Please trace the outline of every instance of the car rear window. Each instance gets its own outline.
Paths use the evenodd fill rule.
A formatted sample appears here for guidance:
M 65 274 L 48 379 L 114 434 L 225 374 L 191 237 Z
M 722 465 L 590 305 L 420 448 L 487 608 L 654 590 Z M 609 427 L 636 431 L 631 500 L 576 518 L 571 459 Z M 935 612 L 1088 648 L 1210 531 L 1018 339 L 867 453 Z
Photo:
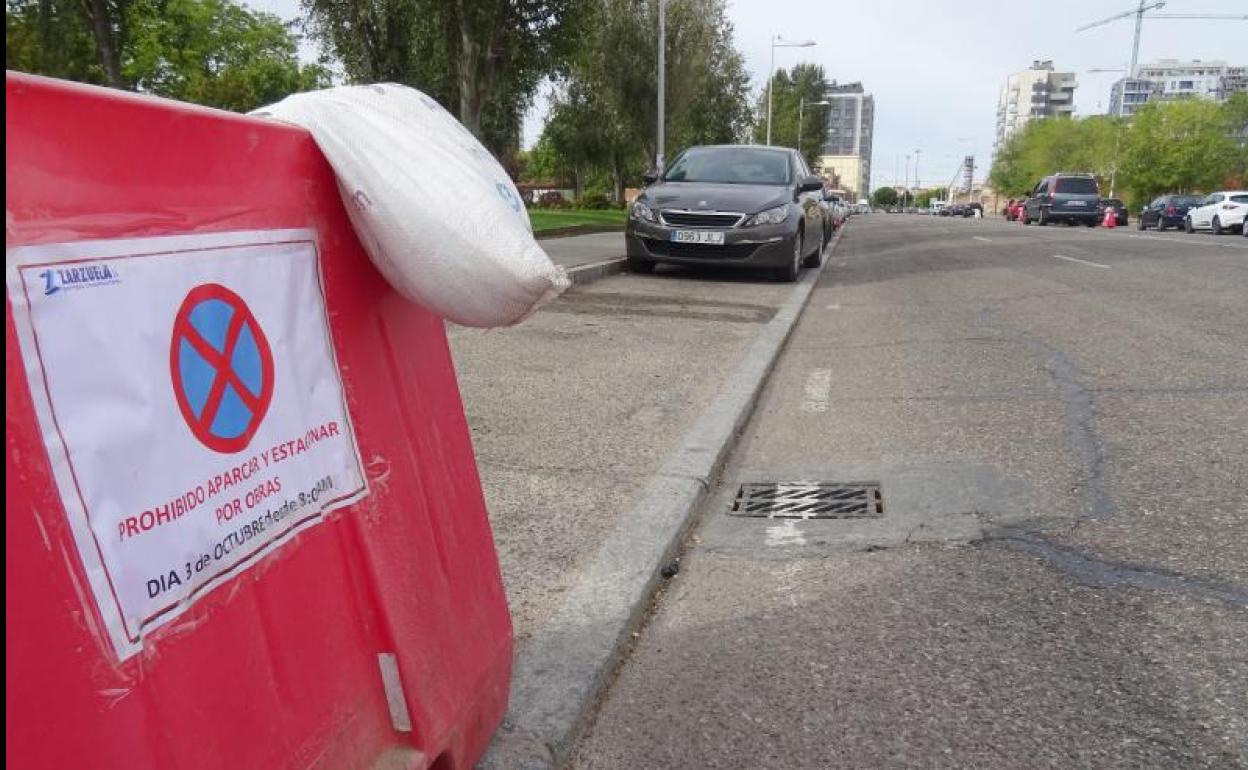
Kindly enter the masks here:
M 1232 201 L 1238 203 L 1248 203 L 1248 195 L 1234 195 L 1230 197 Z
M 1175 205 L 1182 205 L 1191 206 L 1198 205 L 1204 199 L 1194 196 L 1178 196 L 1172 199 L 1172 203 Z
M 1056 192 L 1071 194 L 1087 194 L 1094 195 L 1098 194 L 1098 188 L 1094 179 L 1078 177 L 1057 179 Z

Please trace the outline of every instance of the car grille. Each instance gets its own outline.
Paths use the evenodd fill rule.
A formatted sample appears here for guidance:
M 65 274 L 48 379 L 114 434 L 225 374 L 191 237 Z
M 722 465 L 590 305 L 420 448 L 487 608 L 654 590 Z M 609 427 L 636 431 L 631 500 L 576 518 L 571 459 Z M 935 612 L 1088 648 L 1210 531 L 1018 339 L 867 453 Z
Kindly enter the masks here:
M 711 259 L 740 260 L 750 257 L 758 247 L 756 243 L 744 243 L 720 245 L 707 244 L 675 243 L 670 241 L 651 239 L 645 239 L 645 244 L 650 253 L 659 256 L 666 256 Z
M 744 217 L 742 214 L 729 212 L 702 212 L 663 210 L 660 215 L 664 223 L 670 226 L 699 227 L 712 228 L 728 228 L 736 226 Z

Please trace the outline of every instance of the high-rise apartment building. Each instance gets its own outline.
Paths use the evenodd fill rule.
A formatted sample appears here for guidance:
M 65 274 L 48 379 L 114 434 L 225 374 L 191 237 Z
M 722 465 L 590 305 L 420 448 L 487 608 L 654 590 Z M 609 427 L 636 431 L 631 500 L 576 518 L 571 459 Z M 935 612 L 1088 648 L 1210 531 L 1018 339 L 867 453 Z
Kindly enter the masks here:
M 833 83 L 824 96 L 828 103 L 828 128 L 820 159 L 822 168 L 835 173 L 840 179 L 840 186 L 857 198 L 866 198 L 870 195 L 871 162 L 874 116 L 874 97 L 864 92 L 861 82 L 842 84 Z
M 1074 92 L 1077 84 L 1074 72 L 1056 72 L 1051 61 L 1033 61 L 1031 68 L 1010 75 L 1000 92 L 997 114 L 994 152 L 1013 134 L 1024 127 L 1030 120 L 1047 117 L 1072 117 L 1074 110 Z
M 1129 116 L 1145 104 L 1154 101 L 1169 101 L 1196 98 L 1224 101 L 1233 93 L 1248 92 L 1248 66 L 1231 66 L 1223 61 L 1213 61 L 1164 59 L 1140 66 L 1135 77 L 1123 78 L 1114 83 L 1111 89 L 1109 114 Z

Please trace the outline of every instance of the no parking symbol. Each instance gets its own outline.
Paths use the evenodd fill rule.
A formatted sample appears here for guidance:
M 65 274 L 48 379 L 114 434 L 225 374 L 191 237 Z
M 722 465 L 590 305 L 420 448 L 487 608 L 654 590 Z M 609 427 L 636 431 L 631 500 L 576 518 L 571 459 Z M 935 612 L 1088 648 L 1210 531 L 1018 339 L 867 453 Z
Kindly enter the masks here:
M 9 296 L 35 412 L 59 493 L 100 617 L 121 660 L 141 650 L 144 635 L 171 621 L 215 587 L 228 583 L 282 544 L 368 493 L 338 367 L 319 269 L 315 233 L 303 230 L 269 230 L 39 245 L 8 250 Z M 48 292 L 49 275 L 56 275 L 58 291 Z
M 221 453 L 233 453 L 245 449 L 263 420 L 271 401 L 274 385 L 274 363 L 267 338 L 249 307 L 236 293 L 219 284 L 202 284 L 192 289 L 183 301 L 174 320 L 170 352 L 170 364 L 173 387 L 180 410 L 194 436 L 208 448 Z

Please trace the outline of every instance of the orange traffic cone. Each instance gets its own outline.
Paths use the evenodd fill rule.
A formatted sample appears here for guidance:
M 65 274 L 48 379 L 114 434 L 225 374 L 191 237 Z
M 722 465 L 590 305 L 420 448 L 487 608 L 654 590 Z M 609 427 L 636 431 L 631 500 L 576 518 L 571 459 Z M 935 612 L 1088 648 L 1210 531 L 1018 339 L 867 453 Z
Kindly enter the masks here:
M 1102 222 L 1102 226 L 1108 229 L 1112 229 L 1116 227 L 1116 211 L 1112 208 L 1106 208 L 1104 218 Z

